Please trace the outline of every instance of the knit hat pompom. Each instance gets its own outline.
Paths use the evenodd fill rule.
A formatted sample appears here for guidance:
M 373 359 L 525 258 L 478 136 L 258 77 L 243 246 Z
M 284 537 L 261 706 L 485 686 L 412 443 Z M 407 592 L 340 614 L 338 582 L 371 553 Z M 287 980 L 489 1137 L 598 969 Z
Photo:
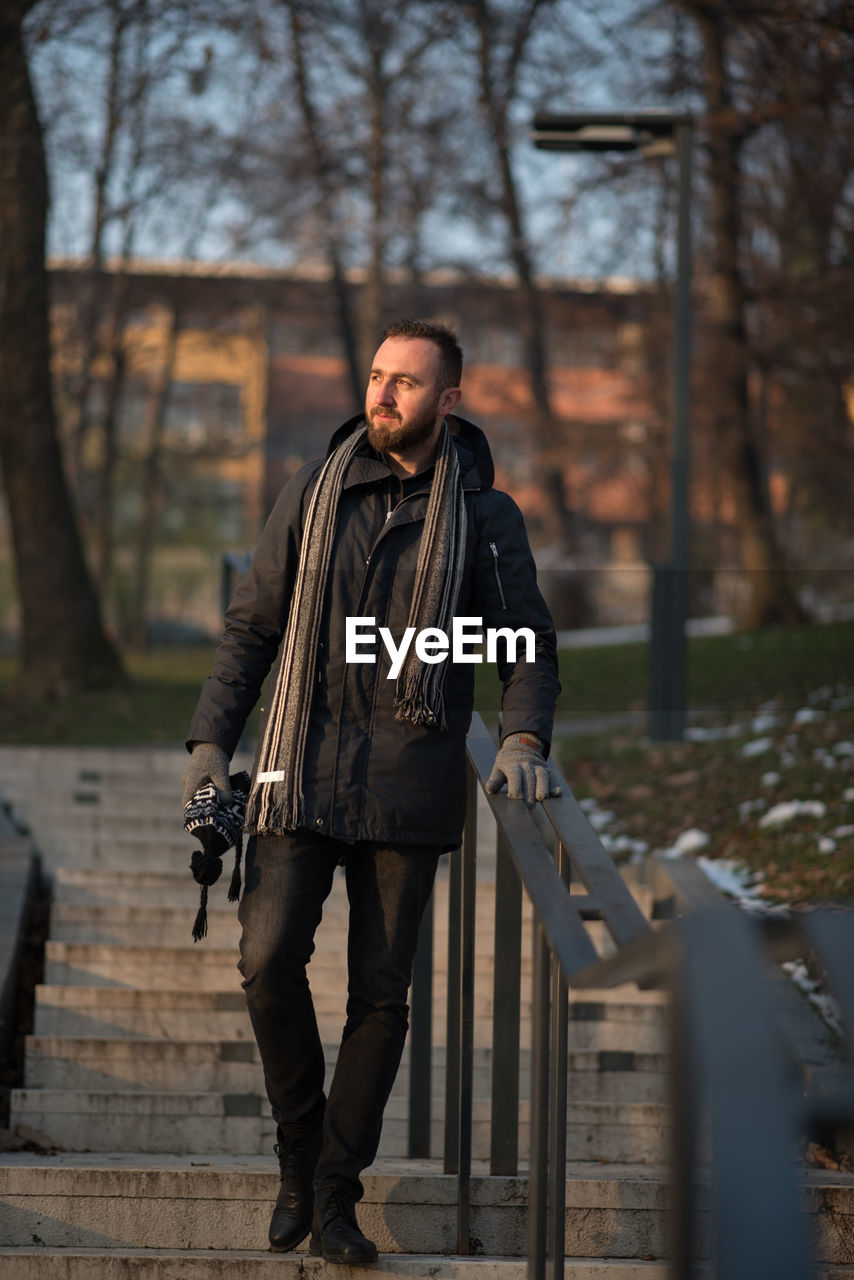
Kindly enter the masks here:
M 207 905 L 208 887 L 216 883 L 222 871 L 222 856 L 230 847 L 235 846 L 235 862 L 227 901 L 237 901 L 240 895 L 243 823 L 250 784 L 249 774 L 242 770 L 229 778 L 232 793 L 230 800 L 224 800 L 214 784 L 209 779 L 199 787 L 185 808 L 183 828 L 198 838 L 202 847 L 192 853 L 190 868 L 195 881 L 201 886 L 200 904 L 191 934 L 197 942 L 207 934 Z

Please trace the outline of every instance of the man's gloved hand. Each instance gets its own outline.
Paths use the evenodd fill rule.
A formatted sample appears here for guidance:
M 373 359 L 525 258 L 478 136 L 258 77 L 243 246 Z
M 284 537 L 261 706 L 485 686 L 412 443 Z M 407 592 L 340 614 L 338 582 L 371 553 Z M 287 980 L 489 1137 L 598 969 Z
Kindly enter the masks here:
M 231 798 L 231 788 L 229 780 L 229 758 L 225 751 L 215 744 L 204 742 L 197 742 L 193 747 L 189 762 L 182 779 L 183 789 L 183 806 L 187 805 L 203 782 L 208 778 L 213 783 L 225 801 Z
M 506 780 L 508 796 L 512 799 L 523 799 L 529 807 L 538 801 L 561 794 L 560 778 L 557 768 L 543 756 L 543 742 L 532 733 L 520 732 L 507 736 L 498 750 L 493 768 L 486 785 L 487 792 L 498 793 Z

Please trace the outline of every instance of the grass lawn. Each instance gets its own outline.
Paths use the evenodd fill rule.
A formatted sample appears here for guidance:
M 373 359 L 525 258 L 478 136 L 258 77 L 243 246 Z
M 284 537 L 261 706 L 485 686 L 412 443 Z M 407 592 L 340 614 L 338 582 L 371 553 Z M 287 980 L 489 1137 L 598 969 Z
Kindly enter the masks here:
M 631 857 L 633 849 L 671 849 L 681 834 L 694 828 L 704 833 L 709 842 L 698 852 L 711 859 L 732 859 L 752 871 L 757 891 L 771 902 L 799 905 L 835 902 L 854 906 L 854 680 L 815 689 L 808 699 L 780 696 L 772 701 L 741 708 L 742 715 L 728 719 L 738 735 L 715 741 L 651 744 L 638 729 L 589 738 L 561 737 L 553 748 L 576 797 L 584 801 L 591 821 L 618 862 Z
M 7 743 L 99 746 L 109 745 L 124 746 L 144 744 L 178 745 L 183 742 L 204 678 L 209 672 L 214 650 L 210 649 L 159 649 L 146 654 L 127 654 L 124 659 L 132 681 L 126 688 L 88 691 L 60 700 L 33 700 L 11 691 L 10 686 L 15 674 L 15 663 L 8 659 L 0 660 L 0 741 Z

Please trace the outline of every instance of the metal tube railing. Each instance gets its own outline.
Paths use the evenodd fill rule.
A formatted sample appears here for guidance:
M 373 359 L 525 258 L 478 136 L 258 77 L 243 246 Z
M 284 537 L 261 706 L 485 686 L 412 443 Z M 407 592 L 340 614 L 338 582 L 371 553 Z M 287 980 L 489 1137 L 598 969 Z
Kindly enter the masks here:
M 490 1172 L 494 1175 L 515 1175 L 518 1167 L 518 1127 L 519 1105 L 522 898 L 521 882 L 514 869 L 504 836 L 500 832 L 497 839 L 495 893 L 492 1047 L 491 1079 L 492 1117 L 490 1140 Z
M 549 1180 L 549 1204 L 562 1207 L 565 1202 L 567 1104 L 568 1028 L 568 981 L 557 963 L 551 960 L 551 996 L 549 1126 L 549 1147 L 548 1158 Z M 547 1255 L 549 1280 L 564 1280 L 565 1215 L 555 1210 L 551 1216 Z M 556 866 L 561 879 L 570 887 L 570 861 L 563 841 L 556 841 Z
M 776 1280 L 793 1280 L 807 1274 L 806 1234 L 799 1208 L 793 1151 L 795 1136 L 806 1124 L 806 1111 L 784 1070 L 775 1035 L 775 998 L 754 932 L 758 930 L 776 960 L 802 954 L 808 941 L 828 968 L 848 1020 L 850 1053 L 854 1058 L 854 928 L 851 911 L 838 916 L 809 915 L 804 926 L 757 926 L 733 908 L 708 908 L 653 932 L 568 788 L 563 798 L 544 802 L 536 819 L 554 848 L 550 850 L 525 807 L 503 795 L 487 796 L 497 827 L 491 1167 L 494 1172 L 516 1172 L 518 1137 L 521 890 L 528 894 L 534 916 L 528 1271 L 531 1280 L 564 1280 L 568 988 L 611 987 L 628 981 L 648 988 L 666 983 L 672 988 L 674 1108 L 673 1115 L 672 1279 L 695 1280 L 697 1156 L 705 1140 L 702 1117 L 712 1115 L 712 1274 L 732 1280 L 773 1273 Z M 452 858 L 449 892 L 448 1054 L 446 1077 L 445 1168 L 458 1178 L 458 1252 L 469 1251 L 472 1105 L 476 800 L 493 763 L 495 748 L 479 717 L 474 717 L 468 741 L 468 814 L 462 851 Z M 849 1069 L 836 1093 L 810 1102 L 811 1124 L 854 1119 L 854 1071 Z M 584 925 L 591 918 L 602 919 L 617 947 L 615 955 L 599 959 Z M 570 894 L 570 876 L 579 878 L 588 892 Z M 779 1243 L 768 1253 L 768 1242 L 776 1231 Z M 673 892 L 678 897 L 686 891 L 680 880 Z
M 412 980 L 412 992 L 410 1004 L 411 1028 L 409 1047 L 410 1074 L 409 1079 L 408 1144 L 410 1158 L 429 1158 L 432 1115 L 432 1039 L 434 906 L 432 896 L 425 909 L 420 926 Z

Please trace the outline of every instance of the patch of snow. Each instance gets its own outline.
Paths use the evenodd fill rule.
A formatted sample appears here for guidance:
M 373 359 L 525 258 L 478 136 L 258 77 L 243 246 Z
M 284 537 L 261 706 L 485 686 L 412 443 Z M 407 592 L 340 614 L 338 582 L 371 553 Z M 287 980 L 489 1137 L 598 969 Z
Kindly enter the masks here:
M 833 699 L 830 704 L 830 711 L 846 710 L 854 707 L 854 695 L 848 694 Z
M 710 742 L 736 738 L 747 732 L 747 726 L 739 724 L 733 724 L 725 726 L 711 726 L 707 727 L 697 726 L 690 726 L 685 729 L 684 736 L 686 740 L 698 742 Z
M 829 836 L 823 836 L 818 839 L 818 851 L 820 854 L 827 855 L 834 853 L 837 848 L 837 843 L 835 839 Z
M 740 754 L 746 757 L 751 757 L 766 753 L 773 745 L 771 737 L 762 737 L 746 743 L 742 746 Z
M 593 810 L 588 813 L 588 821 L 595 832 L 601 831 L 611 823 L 614 819 L 615 815 L 613 811 L 605 810 Z
M 778 715 L 765 713 L 755 716 L 751 723 L 751 729 L 753 733 L 761 734 L 778 726 L 781 719 Z
M 739 900 L 748 896 L 753 882 L 753 878 L 748 868 L 735 860 L 727 859 L 711 859 L 701 856 L 696 861 L 706 876 L 724 893 Z
M 760 782 L 762 786 L 772 787 L 777 785 L 781 780 L 781 774 L 774 771 L 768 771 L 762 775 Z
M 833 696 L 834 690 L 832 686 L 827 685 L 819 688 L 811 692 L 807 695 L 807 701 L 811 706 L 819 702 L 826 701 Z
M 847 789 L 843 792 L 842 797 L 843 801 L 848 802 L 854 802 L 854 787 L 852 787 Z
M 586 812 L 594 810 L 598 807 L 598 801 L 593 797 L 585 797 L 578 802 L 581 809 Z
M 793 768 L 798 762 L 797 757 L 789 752 L 783 752 L 780 756 L 779 763 L 782 768 Z
M 854 824 L 845 824 L 837 827 L 830 833 L 835 839 L 845 839 L 854 836 Z
M 792 981 L 807 997 L 820 1014 L 827 1025 L 842 1036 L 843 1032 L 841 1011 L 837 1002 L 830 996 L 821 990 L 820 986 L 809 974 L 803 959 L 783 962 L 782 967 Z
M 661 856 L 668 857 L 679 857 L 696 851 L 707 846 L 711 840 L 708 834 L 696 828 L 689 828 L 681 833 L 671 847 L 661 851 Z
M 793 800 L 776 804 L 759 819 L 760 829 L 780 825 L 797 816 L 805 816 L 824 817 L 826 812 L 826 805 L 820 801 L 807 801 Z
M 647 842 L 641 839 L 636 839 L 631 842 L 631 848 L 632 856 L 640 858 L 647 854 L 649 850 L 649 846 Z
M 774 698 L 762 704 L 759 708 L 759 715 L 767 715 L 772 714 L 781 710 L 782 704 L 780 698 Z
M 825 712 L 808 707 L 805 707 L 798 710 L 793 717 L 794 724 L 803 724 L 819 722 L 825 720 Z
M 839 756 L 847 756 L 854 757 L 854 742 L 848 741 L 843 741 L 835 744 L 833 748 L 834 753 Z

